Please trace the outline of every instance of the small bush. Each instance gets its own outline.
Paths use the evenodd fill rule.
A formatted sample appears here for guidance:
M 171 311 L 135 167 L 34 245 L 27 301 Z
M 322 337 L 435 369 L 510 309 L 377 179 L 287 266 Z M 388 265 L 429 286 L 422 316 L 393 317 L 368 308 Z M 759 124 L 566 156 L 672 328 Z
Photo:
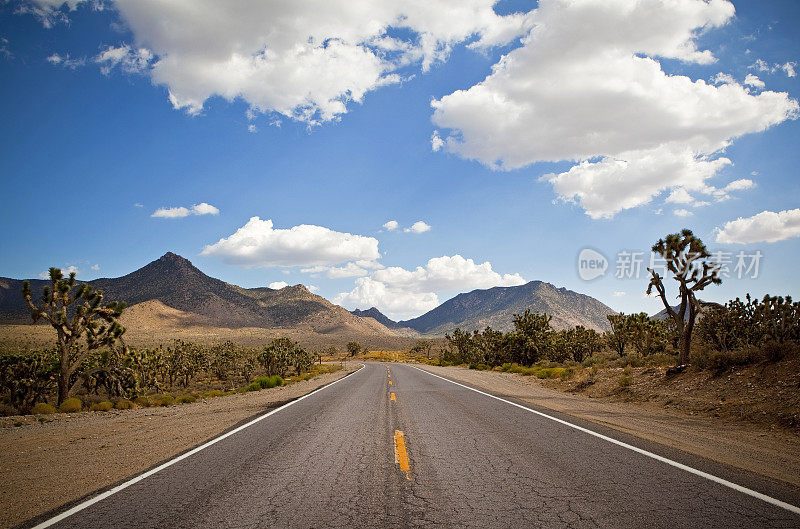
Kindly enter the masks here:
M 19 411 L 15 407 L 5 403 L 0 403 L 0 416 L 9 416 L 18 415 Z
M 182 395 L 176 399 L 176 403 L 181 404 L 185 404 L 192 403 L 196 402 L 197 398 L 191 395 Z
M 619 377 L 618 382 L 619 386 L 623 388 L 626 388 L 632 385 L 632 377 L 629 375 L 623 375 Z
M 162 394 L 151 397 L 150 402 L 151 406 L 159 406 L 164 407 L 169 406 L 173 404 L 175 400 L 173 396 L 169 394 Z
M 262 389 L 262 387 L 259 382 L 255 381 L 245 387 L 245 391 L 249 392 L 258 391 Z
M 220 390 L 212 390 L 201 395 L 201 398 L 205 399 L 208 398 L 214 398 L 222 396 L 224 396 L 226 393 Z
M 105 412 L 109 411 L 113 408 L 113 404 L 108 401 L 102 401 L 104 402 L 95 403 L 91 405 L 90 410 L 93 411 Z
M 118 401 L 114 404 L 114 408 L 122 410 L 133 409 L 135 406 L 134 402 L 124 399 Z
M 143 397 L 137 397 L 134 401 L 135 405 L 139 406 L 140 407 L 148 407 L 151 405 L 149 399 L 146 397 L 141 396 Z
M 31 414 L 38 415 L 46 415 L 53 414 L 57 411 L 55 407 L 49 404 L 45 403 L 36 403 L 31 409 Z
M 81 400 L 77 398 L 73 397 L 65 400 L 59 407 L 59 411 L 66 413 L 72 413 L 81 411 L 83 406 Z

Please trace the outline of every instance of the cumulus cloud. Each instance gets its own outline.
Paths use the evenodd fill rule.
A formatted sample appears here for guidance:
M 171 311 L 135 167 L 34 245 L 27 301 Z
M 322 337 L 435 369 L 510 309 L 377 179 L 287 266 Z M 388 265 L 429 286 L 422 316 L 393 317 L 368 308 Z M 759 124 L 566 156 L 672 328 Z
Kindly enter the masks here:
M 760 89 L 765 87 L 765 83 L 755 75 L 751 74 L 747 74 L 744 81 L 744 84 Z
M 562 200 L 580 205 L 592 218 L 608 218 L 625 209 L 649 203 L 656 196 L 677 186 L 696 191 L 732 161 L 718 155 L 738 136 L 759 131 L 797 116 L 798 104 L 785 93 L 765 91 L 754 94 L 727 76 L 717 79 L 718 85 L 680 75 L 669 75 L 662 70 L 659 59 L 677 59 L 686 63 L 709 64 L 716 60 L 711 51 L 698 49 L 695 39 L 699 33 L 728 23 L 734 15 L 733 5 L 725 0 L 677 0 L 670 2 L 611 0 L 600 2 L 574 2 L 566 0 L 542 0 L 530 16 L 534 26 L 520 47 L 508 53 L 482 82 L 433 101 L 433 123 L 439 130 L 450 129 L 441 149 L 498 169 L 515 169 L 540 161 L 575 161 L 579 163 L 565 172 L 543 176 Z
M 362 277 L 356 280 L 355 287 L 351 292 L 341 293 L 335 298 L 335 302 L 351 308 L 375 306 L 391 317 L 408 317 L 418 315 L 438 305 L 438 292 L 447 291 L 462 291 L 499 286 L 512 286 L 524 284 L 525 280 L 518 274 L 501 274 L 493 270 L 489 261 L 477 265 L 472 259 L 466 259 L 460 255 L 431 258 L 424 266 L 420 266 L 413 270 L 408 270 L 401 267 L 389 267 L 375 271 L 368 277 Z
M 444 146 L 444 142 L 440 136 L 438 131 L 434 131 L 430 139 L 432 151 L 437 152 Z
M 272 220 L 262 220 L 258 217 L 251 217 L 247 223 L 231 235 L 205 247 L 201 255 L 221 257 L 230 264 L 249 266 L 300 266 L 335 265 L 358 260 L 373 261 L 379 259 L 378 242 L 376 238 L 333 231 L 325 227 L 313 225 L 300 225 L 285 229 L 274 229 Z
M 672 212 L 677 216 L 682 217 L 688 217 L 693 215 L 694 214 L 690 211 L 686 209 L 677 209 Z
M 360 102 L 367 92 L 402 80 L 397 70 L 408 65 L 418 65 L 424 70 L 445 59 L 456 44 L 471 40 L 470 47 L 480 49 L 506 44 L 530 28 L 526 15 L 518 13 L 499 17 L 492 8 L 496 0 L 464 0 L 456 2 L 427 2 L 383 0 L 310 0 L 299 2 L 245 0 L 221 5 L 217 0 L 114 0 L 112 4 L 133 34 L 136 50 L 148 50 L 154 59 L 147 61 L 147 70 L 154 83 L 166 86 L 173 106 L 195 114 L 201 112 L 205 101 L 214 96 L 245 100 L 254 112 L 277 112 L 291 118 L 314 124 L 335 119 L 347 112 L 347 102 Z M 66 16 L 55 0 L 31 0 L 31 5 L 44 14 Z M 81 0 L 72 0 L 70 7 L 80 4 Z
M 626 292 L 622 291 L 615 291 L 613 294 L 614 297 L 621 297 L 626 296 Z
M 439 305 L 438 296 L 432 292 L 411 292 L 394 289 L 383 283 L 366 276 L 355 280 L 355 287 L 351 292 L 339 293 L 332 302 L 351 309 L 376 307 L 392 319 L 407 319 L 428 311 Z
M 396 220 L 390 220 L 383 224 L 383 228 L 387 230 L 388 231 L 392 231 L 398 228 L 399 224 Z
M 800 209 L 794 209 L 777 212 L 765 211 L 751 217 L 745 218 L 740 217 L 735 220 L 725 223 L 723 227 L 717 229 L 716 243 L 735 243 L 742 244 L 762 242 L 775 242 L 786 239 L 800 236 Z
M 409 227 L 404 229 L 404 232 L 413 233 L 423 233 L 429 231 L 431 228 L 431 226 L 421 220 L 414 223 Z
M 73 265 L 69 265 L 61 268 L 61 270 L 64 276 L 67 277 L 74 272 L 77 277 L 80 273 L 79 268 Z M 50 279 L 49 269 L 38 274 L 40 279 Z
M 324 273 L 328 278 L 335 279 L 364 276 L 368 275 L 368 271 L 355 263 L 351 262 L 342 267 L 328 266 L 317 266 L 301 269 L 301 272 L 314 275 Z
M 91 270 L 94 271 L 98 271 L 100 270 L 100 266 L 99 264 L 95 264 L 91 266 Z
M 797 62 L 791 61 L 782 64 L 778 63 L 771 65 L 762 59 L 758 59 L 747 68 L 758 70 L 760 72 L 773 74 L 774 73 L 780 71 L 784 72 L 786 76 L 791 78 L 796 76 L 796 70 Z
M 219 214 L 219 209 L 207 203 L 203 202 L 203 203 L 193 205 L 189 208 L 183 206 L 173 207 L 165 207 L 159 208 L 150 216 L 156 218 L 181 218 L 193 215 L 215 215 Z
M 289 286 L 287 282 L 283 281 L 275 281 L 277 282 L 273 282 L 268 285 L 269 288 L 272 289 L 278 290 L 286 287 Z
M 123 71 L 127 73 L 140 73 L 146 71 L 154 59 L 152 52 L 145 48 L 132 49 L 129 45 L 123 45 L 118 47 L 109 46 L 94 58 L 94 62 L 100 65 L 101 72 L 105 75 L 109 75 L 115 67 L 119 67 Z

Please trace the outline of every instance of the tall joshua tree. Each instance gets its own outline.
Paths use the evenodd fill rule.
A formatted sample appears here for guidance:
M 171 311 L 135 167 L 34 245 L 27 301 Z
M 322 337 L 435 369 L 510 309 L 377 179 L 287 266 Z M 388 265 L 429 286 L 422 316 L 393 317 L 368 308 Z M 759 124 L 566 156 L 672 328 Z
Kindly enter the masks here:
M 662 278 L 654 269 L 648 268 L 651 278 L 647 290 L 648 296 L 655 287 L 670 318 L 674 321 L 680 337 L 678 344 L 679 353 L 678 366 L 688 365 L 691 340 L 691 336 L 697 316 L 704 303 L 697 299 L 697 293 L 710 284 L 720 284 L 719 265 L 709 260 L 710 256 L 704 243 L 688 229 L 684 229 L 679 233 L 671 234 L 660 240 L 652 247 L 652 251 L 660 255 L 665 261 L 666 269 L 673 274 L 673 278 L 678 284 L 678 296 L 680 303 L 676 311 L 668 302 Z
M 22 294 L 30 307 L 33 321 L 45 320 L 54 328 L 57 334 L 56 348 L 59 359 L 58 390 L 58 402 L 59 406 L 68 396 L 72 376 L 91 351 L 106 346 L 113 346 L 126 330 L 117 321 L 126 305 L 120 302 L 103 303 L 103 293 L 87 284 L 76 284 L 74 271 L 65 279 L 61 270 L 57 268 L 50 268 L 50 285 L 44 287 L 40 307 L 33 302 L 29 280 L 23 283 Z M 85 345 L 79 343 L 85 335 Z M 70 318 L 68 311 L 73 312 Z

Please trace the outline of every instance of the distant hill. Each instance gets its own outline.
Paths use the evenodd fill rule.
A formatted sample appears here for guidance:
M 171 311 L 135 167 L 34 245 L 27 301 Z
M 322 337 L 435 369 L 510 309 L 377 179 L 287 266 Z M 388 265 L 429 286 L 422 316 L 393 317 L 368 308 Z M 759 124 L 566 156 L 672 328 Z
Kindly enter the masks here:
M 400 326 L 397 321 L 392 320 L 379 311 L 376 307 L 372 307 L 365 310 L 356 309 L 349 311 L 353 314 L 360 317 L 367 317 L 375 319 L 378 322 L 390 329 L 399 328 Z
M 249 289 L 230 284 L 206 275 L 181 256 L 168 252 L 164 256 L 129 274 L 118 278 L 104 278 L 86 282 L 104 291 L 105 301 L 117 300 L 124 301 L 130 306 L 128 320 L 133 321 L 180 325 L 207 325 L 230 327 L 292 328 L 324 333 L 345 332 L 393 334 L 390 330 L 373 320 L 359 317 L 311 292 L 302 285 L 288 286 L 278 290 L 262 287 Z M 0 278 L 0 321 L 7 323 L 30 323 L 30 311 L 20 295 L 22 280 Z M 37 279 L 31 281 L 34 299 L 41 296 L 42 288 L 50 281 Z
M 509 331 L 513 329 L 512 319 L 514 314 L 523 313 L 527 308 L 534 312 L 546 313 L 553 316 L 551 324 L 555 329 L 562 329 L 580 325 L 600 331 L 609 330 L 609 325 L 606 316 L 615 312 L 597 299 L 541 281 L 532 281 L 524 285 L 509 287 L 496 287 L 484 290 L 476 290 L 458 295 L 423 315 L 413 319 L 399 322 L 395 325 L 412 328 L 423 334 L 443 334 L 459 327 L 463 330 L 481 330 L 487 326 L 498 330 Z

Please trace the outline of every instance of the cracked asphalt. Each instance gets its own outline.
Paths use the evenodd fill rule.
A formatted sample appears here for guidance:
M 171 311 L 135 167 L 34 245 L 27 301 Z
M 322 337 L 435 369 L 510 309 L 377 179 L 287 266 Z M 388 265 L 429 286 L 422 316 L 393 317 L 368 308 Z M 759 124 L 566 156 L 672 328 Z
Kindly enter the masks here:
M 567 528 L 800 527 L 800 516 L 682 470 L 435 377 L 405 364 L 370 364 L 337 383 L 60 521 L 55 527 L 105 528 L 420 527 L 563 527 Z M 701 459 L 680 460 L 681 453 L 660 451 L 664 455 L 760 491 L 783 495 L 780 499 L 798 505 L 798 492 Z M 396 461 L 396 431 L 402 432 L 410 470 L 402 472 Z M 591 425 L 593 429 L 657 453 L 659 446 Z

